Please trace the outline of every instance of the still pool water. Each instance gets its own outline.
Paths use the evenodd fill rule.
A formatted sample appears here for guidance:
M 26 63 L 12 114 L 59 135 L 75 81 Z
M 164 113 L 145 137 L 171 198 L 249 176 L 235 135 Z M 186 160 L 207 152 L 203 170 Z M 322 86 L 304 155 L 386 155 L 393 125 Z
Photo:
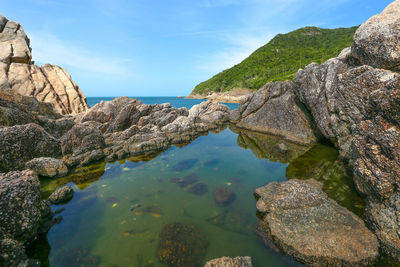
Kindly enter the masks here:
M 289 258 L 266 248 L 255 236 L 253 226 L 257 219 L 253 193 L 255 189 L 272 181 L 282 181 L 292 178 L 306 179 L 313 178 L 323 181 L 328 194 L 342 204 L 362 216 L 363 202 L 356 194 L 350 177 L 339 160 L 336 150 L 329 146 L 319 145 L 309 150 L 287 143 L 289 151 L 284 153 L 277 151 L 275 146 L 282 142 L 279 138 L 250 133 L 228 128 L 218 134 L 212 133 L 198 138 L 190 144 L 182 147 L 173 147 L 163 153 L 146 158 L 132 158 L 113 163 L 101 163 L 80 169 L 70 176 L 54 180 L 41 179 L 43 197 L 47 196 L 57 188 L 65 184 L 73 185 L 75 190 L 74 198 L 68 204 L 51 207 L 62 218 L 60 223 L 51 228 L 47 235 L 42 236 L 30 249 L 30 256 L 40 259 L 45 266 L 167 266 L 160 262 L 158 257 L 159 235 L 165 225 L 175 222 L 197 226 L 209 242 L 204 258 L 196 263 L 201 266 L 209 259 L 225 256 L 251 256 L 254 266 L 300 266 Z M 234 200 L 224 206 L 217 205 L 212 192 L 217 188 L 225 188 L 233 192 L 235 196 Z

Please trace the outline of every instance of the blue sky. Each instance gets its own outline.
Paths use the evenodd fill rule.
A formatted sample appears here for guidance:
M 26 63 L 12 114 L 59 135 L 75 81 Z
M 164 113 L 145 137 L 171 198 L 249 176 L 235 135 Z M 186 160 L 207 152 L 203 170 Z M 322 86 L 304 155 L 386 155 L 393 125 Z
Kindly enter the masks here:
M 87 96 L 165 96 L 188 95 L 196 84 L 211 77 L 215 74 L 240 62 L 254 50 L 266 43 L 278 33 L 285 33 L 306 26 L 316 26 L 326 28 L 347 27 L 361 24 L 371 16 L 381 12 L 392 1 L 385 0 L 163 0 L 1 0 L 0 13 L 9 19 L 20 22 L 30 38 L 33 51 L 33 57 L 37 64 L 50 63 L 59 65 L 65 68 Z

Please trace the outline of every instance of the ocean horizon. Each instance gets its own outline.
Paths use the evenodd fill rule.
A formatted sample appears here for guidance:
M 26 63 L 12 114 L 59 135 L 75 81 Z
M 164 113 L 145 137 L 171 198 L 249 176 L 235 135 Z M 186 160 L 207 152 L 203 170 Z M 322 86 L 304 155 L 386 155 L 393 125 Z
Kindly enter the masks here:
M 134 98 L 139 100 L 143 102 L 143 104 L 151 105 L 152 104 L 157 104 L 170 103 L 173 107 L 178 108 L 185 107 L 189 109 L 193 106 L 199 104 L 204 101 L 207 101 L 204 99 L 188 99 L 170 96 L 129 96 L 129 98 Z M 91 107 L 102 101 L 110 101 L 120 96 L 111 97 L 107 96 L 108 97 L 104 97 L 98 96 L 100 97 L 86 97 L 88 105 Z M 232 110 L 238 108 L 238 104 L 234 103 L 226 103 L 220 102 L 226 105 Z

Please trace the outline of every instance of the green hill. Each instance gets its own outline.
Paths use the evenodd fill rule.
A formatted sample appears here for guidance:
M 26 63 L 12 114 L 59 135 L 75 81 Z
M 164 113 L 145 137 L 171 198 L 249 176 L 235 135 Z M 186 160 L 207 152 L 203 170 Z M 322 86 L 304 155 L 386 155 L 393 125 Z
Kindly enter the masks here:
M 202 94 L 206 92 L 214 91 L 219 92 L 228 91 L 235 88 L 243 88 L 257 90 L 268 82 L 275 81 L 292 80 L 298 70 L 313 62 L 320 63 L 338 55 L 343 49 L 351 45 L 357 27 L 332 29 L 323 29 L 315 27 L 305 27 L 286 34 L 279 34 L 273 38 L 270 42 L 257 50 L 239 64 L 216 75 L 210 79 L 197 85 L 192 93 Z

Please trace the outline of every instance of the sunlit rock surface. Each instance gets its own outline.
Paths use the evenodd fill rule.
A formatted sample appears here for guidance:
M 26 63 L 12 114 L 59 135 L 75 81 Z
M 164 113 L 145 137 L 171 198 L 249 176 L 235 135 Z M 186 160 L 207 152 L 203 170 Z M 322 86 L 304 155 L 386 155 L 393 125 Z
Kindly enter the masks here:
M 322 185 L 314 180 L 308 180 L 302 181 L 294 179 L 280 183 L 273 182 L 264 187 L 256 189 L 255 195 L 258 199 L 257 204 L 257 211 L 265 215 L 256 227 L 256 234 L 268 245 L 270 239 L 283 252 L 293 256 L 294 258 L 311 266 L 368 266 L 377 258 L 379 244 L 374 234 L 366 227 L 361 219 L 329 198 L 322 190 Z

